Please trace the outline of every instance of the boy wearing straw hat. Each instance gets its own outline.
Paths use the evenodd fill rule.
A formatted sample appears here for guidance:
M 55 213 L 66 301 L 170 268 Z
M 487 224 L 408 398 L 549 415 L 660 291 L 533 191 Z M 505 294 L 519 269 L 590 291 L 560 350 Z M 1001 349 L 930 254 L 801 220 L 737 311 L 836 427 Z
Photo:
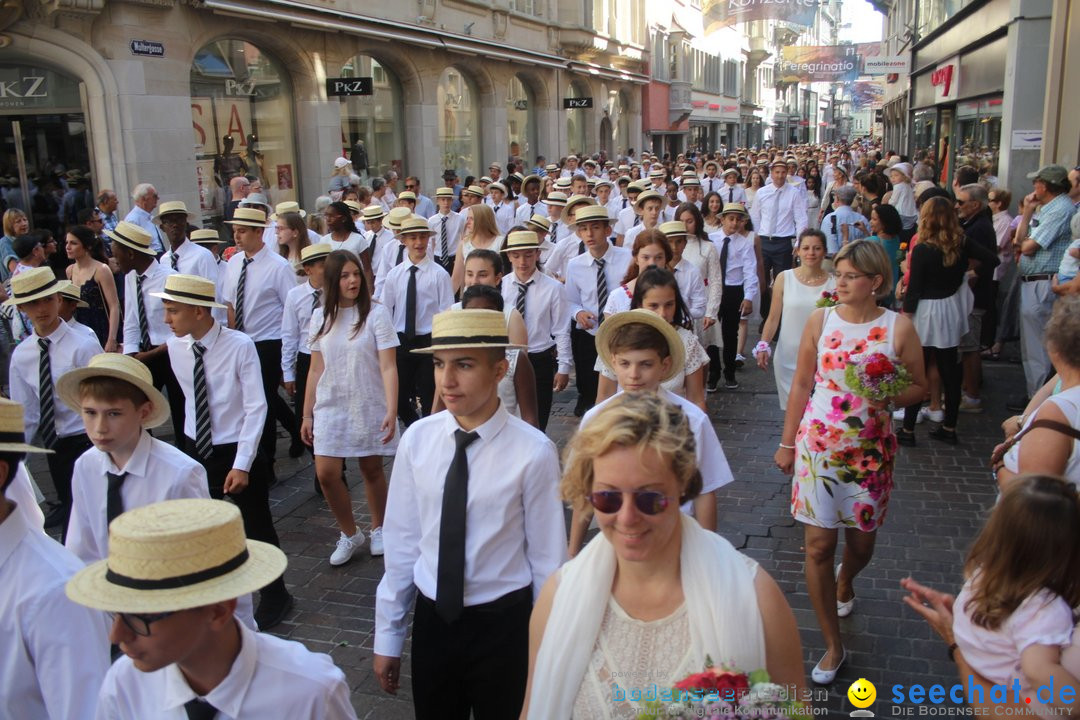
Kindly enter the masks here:
M 406 247 L 400 236 L 401 224 L 412 215 L 407 208 L 395 208 L 387 213 L 384 224 L 393 236 L 395 241 L 381 243 L 378 250 L 378 255 L 373 258 L 372 267 L 375 278 L 375 286 L 376 293 L 390 271 L 402 262 L 405 256 Z
M 3 691 L 0 695 L 0 718 L 56 718 L 89 720 L 95 716 L 97 694 L 110 662 L 105 627 L 99 614 L 71 602 L 64 594 L 64 585 L 83 564 L 69 551 L 49 537 L 35 525 L 13 491 L 16 474 L 26 454 L 50 452 L 25 443 L 23 405 L 0 398 L 0 634 L 5 639 L 0 649 L 0 676 L 3 680 Z
M 452 275 L 457 251 L 457 246 L 464 229 L 466 221 L 464 217 L 451 211 L 454 196 L 451 187 L 436 188 L 435 199 L 437 211 L 428 218 L 428 226 L 433 234 L 432 241 L 435 262 Z
M 580 208 L 588 206 L 595 206 L 596 202 L 590 197 L 582 195 L 574 195 L 567 200 L 563 209 L 563 214 L 567 233 L 544 260 L 544 269 L 546 273 L 565 283 L 566 271 L 566 266 L 570 258 L 585 252 L 584 244 L 579 237 L 575 237 L 576 226 L 575 219 Z
M 737 389 L 736 370 L 738 366 L 737 348 L 740 318 L 748 315 L 759 290 L 757 258 L 754 242 L 741 232 L 742 223 L 748 215 L 742 204 L 724 205 L 721 215 L 721 230 L 710 234 L 710 238 L 716 246 L 719 254 L 724 287 L 722 292 L 718 319 L 720 326 L 723 348 L 722 352 L 724 385 L 726 389 Z M 707 386 L 710 392 L 715 392 L 718 388 L 721 367 L 711 364 Z
M 297 285 L 295 273 L 288 260 L 263 242 L 262 232 L 266 225 L 266 215 L 261 209 L 240 207 L 229 222 L 233 228 L 234 240 L 239 251 L 228 261 L 227 272 L 221 295 L 228 308 L 229 327 L 247 334 L 254 342 L 258 356 L 265 399 L 268 409 L 260 441 L 260 450 L 270 464 L 271 479 L 276 453 L 275 420 L 281 423 L 291 437 L 293 446 L 300 447 L 299 427 L 294 414 L 278 391 L 281 380 L 282 344 L 282 322 L 287 295 Z
M 575 218 L 577 232 L 585 251 L 569 260 L 566 266 L 566 295 L 570 308 L 570 320 L 574 323 L 571 332 L 571 343 L 579 395 L 574 414 L 579 417 L 596 402 L 598 374 L 593 368 L 597 357 L 594 337 L 603 318 L 602 311 L 607 303 L 609 293 L 616 291 L 632 259 L 631 252 L 625 248 L 611 245 L 607 238 L 610 226 L 610 219 L 605 208 L 598 206 L 580 208 Z
M 97 718 L 141 720 L 145 718 L 288 718 L 292 720 L 354 720 L 346 677 L 327 655 L 309 652 L 302 644 L 251 631 L 234 617 L 238 598 L 280 577 L 288 562 L 279 548 L 246 538 L 240 512 L 230 503 L 207 499 L 176 499 L 137 508 L 118 517 L 111 526 L 108 558 L 84 568 L 67 583 L 66 592 L 72 601 L 113 615 L 110 639 L 126 653 L 107 672 L 99 694 Z
M 160 203 L 158 221 L 170 247 L 162 258 L 162 262 L 176 272 L 198 275 L 213 280 L 217 279 L 217 264 L 211 252 L 195 243 L 188 241 L 188 223 L 189 215 L 185 203 L 178 201 Z
M 64 538 L 71 509 L 71 477 L 75 461 L 90 445 L 80 417 L 62 403 L 56 393 L 55 384 L 63 373 L 72 368 L 86 365 L 92 357 L 102 351 L 97 339 L 71 329 L 59 316 L 59 282 L 49 267 L 30 269 L 11 278 L 11 296 L 3 305 L 14 306 L 29 319 L 33 330 L 12 352 L 9 376 L 11 399 L 25 407 L 27 433 L 30 437 L 39 436 L 43 446 L 54 452 L 46 458 L 57 495 L 57 504 L 46 516 L 46 527 L 60 526 Z
M 430 346 L 432 322 L 434 315 L 449 308 L 454 303 L 451 277 L 428 255 L 428 245 L 431 232 L 427 221 L 417 215 L 403 221 L 399 238 L 407 250 L 403 262 L 389 271 L 376 291 L 376 297 L 391 313 L 401 346 L 397 356 L 399 384 L 398 401 L 398 415 L 407 427 L 432 408 L 434 388 L 430 356 L 409 352 Z M 419 400 L 419 415 L 414 403 Z
M 261 380 L 261 370 L 255 343 L 245 334 L 225 327 L 214 320 L 211 310 L 221 305 L 215 301 L 215 287 L 203 277 L 176 274 L 170 277 L 159 296 L 164 303 L 166 320 L 174 335 L 168 342 L 168 352 L 186 401 L 185 435 L 187 452 L 205 468 L 211 498 L 230 496 L 241 510 L 249 537 L 275 545 L 279 543 L 269 506 L 269 481 L 272 471 L 259 446 L 259 440 L 268 410 Z M 280 579 L 262 590 L 260 604 L 254 614 L 260 629 L 266 630 L 280 622 L 288 612 L 294 602 Z
M 365 235 L 373 264 L 384 245 L 394 239 L 394 234 L 389 228 L 384 227 L 383 220 L 387 214 L 379 204 L 366 205 L 362 210 L 361 217 L 366 231 Z
M 519 205 L 515 214 L 515 218 L 518 223 L 525 222 L 534 215 L 547 215 L 547 204 L 540 200 L 541 180 L 536 174 L 530 174 L 522 180 L 522 195 L 519 199 Z
M 306 246 L 301 252 L 301 263 L 308 280 L 290 291 L 286 299 L 282 333 L 282 372 L 286 394 L 293 396 L 294 410 L 298 417 L 302 416 L 311 356 L 309 327 L 313 311 L 323 305 L 323 274 L 326 258 L 332 251 L 329 243 Z
M 409 608 L 416 599 L 412 640 L 413 705 L 418 719 L 473 716 L 479 719 L 517 717 L 522 706 L 527 672 L 528 619 L 535 596 L 547 577 L 565 560 L 565 525 L 557 491 L 559 468 L 556 447 L 543 433 L 508 413 L 497 395 L 498 382 L 507 370 L 505 351 L 510 345 L 504 313 L 490 310 L 461 310 L 441 313 L 434 317 L 431 346 L 418 352 L 433 355 L 438 389 L 447 410 L 418 421 L 401 437 L 391 482 L 384 525 L 386 570 L 377 590 L 374 671 L 384 691 L 394 694 L 398 690 Z
M 528 357 L 536 379 L 537 408 L 540 431 L 545 431 L 549 420 L 553 392 L 562 391 L 567 385 L 573 360 L 572 356 L 569 330 L 566 320 L 570 312 L 563 285 L 538 269 L 541 247 L 540 234 L 533 230 L 511 232 L 502 249 L 512 265 L 513 272 L 502 279 L 500 290 L 506 305 L 517 309 L 524 319 L 529 340 Z
M 60 299 L 59 316 L 73 329 L 97 340 L 97 336 L 93 329 L 77 321 L 74 316 L 77 309 L 90 307 L 88 303 L 82 300 L 79 288 L 69 281 L 63 280 L 58 283 Z
M 506 186 L 500 182 L 493 182 L 488 188 L 488 195 L 487 202 L 494 212 L 496 223 L 499 233 L 505 235 L 514 224 L 516 208 L 514 202 L 506 200 L 507 190 Z

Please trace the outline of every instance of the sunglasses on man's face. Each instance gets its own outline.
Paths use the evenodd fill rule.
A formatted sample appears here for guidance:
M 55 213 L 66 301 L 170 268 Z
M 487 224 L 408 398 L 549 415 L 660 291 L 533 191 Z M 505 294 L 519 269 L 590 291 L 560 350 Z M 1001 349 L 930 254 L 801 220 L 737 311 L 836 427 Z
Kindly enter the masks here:
M 619 512 L 623 506 L 625 494 L 632 495 L 636 509 L 646 515 L 656 515 L 664 511 L 669 506 L 669 498 L 661 493 L 654 491 L 636 491 L 631 493 L 624 493 L 620 491 L 595 491 L 589 494 L 589 502 L 596 511 L 605 514 L 614 514 Z

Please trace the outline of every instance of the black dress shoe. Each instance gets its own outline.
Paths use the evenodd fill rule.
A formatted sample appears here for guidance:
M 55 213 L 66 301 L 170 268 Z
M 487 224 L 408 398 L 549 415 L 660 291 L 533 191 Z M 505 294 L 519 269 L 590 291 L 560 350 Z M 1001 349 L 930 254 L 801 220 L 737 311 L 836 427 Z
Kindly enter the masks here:
M 955 430 L 948 430 L 941 426 L 931 429 L 928 434 L 932 438 L 946 443 L 952 445 L 958 445 L 958 438 Z
M 254 618 L 260 631 L 266 631 L 281 623 L 292 609 L 294 603 L 292 595 L 287 592 L 283 594 L 264 594 L 254 614 Z
M 901 429 L 896 434 L 897 443 L 900 445 L 910 447 L 916 447 L 916 442 L 915 433 Z

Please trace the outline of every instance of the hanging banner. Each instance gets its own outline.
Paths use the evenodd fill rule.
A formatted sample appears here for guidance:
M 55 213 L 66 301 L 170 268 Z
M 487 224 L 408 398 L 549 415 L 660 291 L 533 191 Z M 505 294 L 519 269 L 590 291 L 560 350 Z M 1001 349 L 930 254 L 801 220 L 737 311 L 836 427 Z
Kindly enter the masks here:
M 803 82 L 829 82 L 852 81 L 864 73 L 864 60 L 869 57 L 876 57 L 880 51 L 880 43 L 873 42 L 838 46 L 783 46 L 777 71 L 779 80 L 786 83 Z
M 883 108 L 885 98 L 884 86 L 878 81 L 858 81 L 849 85 L 853 110 L 858 110 Z
M 772 19 L 800 25 L 809 26 L 813 24 L 820 3 L 819 0 L 704 0 L 702 8 L 702 17 L 706 35 L 737 23 Z

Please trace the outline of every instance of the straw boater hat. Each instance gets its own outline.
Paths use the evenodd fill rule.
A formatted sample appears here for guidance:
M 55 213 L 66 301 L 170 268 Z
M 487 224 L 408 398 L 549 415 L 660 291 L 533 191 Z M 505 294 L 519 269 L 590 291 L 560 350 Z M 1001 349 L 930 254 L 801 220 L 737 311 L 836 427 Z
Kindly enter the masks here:
M 561 177 L 556 180 L 554 185 L 556 189 L 563 190 L 569 189 L 572 183 L 572 177 Z
M 572 195 L 567 201 L 565 205 L 565 211 L 568 213 L 576 207 L 580 205 L 597 205 L 596 201 L 592 197 L 585 195 Z
M 362 214 L 364 208 L 356 201 L 351 199 L 342 201 L 349 209 L 351 214 Z
M 28 452 L 50 454 L 54 451 L 29 445 L 25 439 L 25 412 L 22 404 L 0 397 L 0 452 L 23 453 Z
M 9 299 L 4 302 L 2 306 L 12 306 L 27 303 L 53 295 L 60 291 L 60 284 L 50 267 L 44 266 L 21 272 L 10 279 L 11 291 Z
M 735 168 L 729 168 L 722 173 L 721 177 L 725 178 L 730 174 L 734 174 L 737 178 L 740 172 Z
M 701 182 L 697 175 L 693 175 L 685 178 L 682 183 L 683 188 L 696 186 L 701 187 Z
M 546 173 L 551 173 L 559 171 L 559 165 L 552 163 L 546 165 L 544 169 Z
M 740 203 L 725 203 L 720 214 L 723 215 L 731 213 L 747 216 L 748 214 L 744 205 Z
M 491 191 L 497 190 L 502 191 L 505 195 L 507 192 L 507 188 L 503 183 L 499 182 L 494 182 L 489 185 L 488 190 Z
M 445 197 L 454 198 L 454 192 L 452 188 L 443 186 L 436 189 L 434 194 L 436 198 Z
M 233 504 L 213 499 L 175 499 L 136 508 L 119 516 L 110 524 L 108 558 L 90 565 L 80 571 L 66 584 L 68 599 L 88 607 L 113 612 L 136 613 L 174 612 L 234 599 L 259 589 L 281 576 L 287 564 L 286 556 L 280 549 L 267 543 L 246 539 L 240 510 Z
M 606 207 L 594 204 L 582 208 L 575 216 L 575 225 L 590 222 L 603 222 L 611 225 L 611 220 L 608 214 Z
M 425 234 L 430 236 L 433 232 L 426 221 L 423 217 L 416 215 L 411 215 L 401 222 L 400 229 L 397 235 Z
M 670 221 L 660 224 L 658 229 L 667 237 L 686 236 L 687 232 L 685 223 L 681 221 L 676 220 L 674 221 Z
M 888 172 L 891 173 L 895 172 L 903 175 L 907 180 L 911 179 L 912 170 L 910 164 L 903 162 L 899 162 L 888 168 Z
M 493 181 L 492 177 L 486 176 L 482 176 L 478 182 L 483 185 L 490 185 Z
M 540 177 L 535 174 L 529 174 L 523 178 L 522 183 L 523 187 L 529 183 L 534 181 L 540 184 Z
M 387 214 L 384 222 L 396 235 L 400 230 L 401 225 L 404 220 L 413 214 L 408 208 L 400 207 L 392 208 Z
M 464 193 L 479 197 L 484 197 L 485 193 L 483 188 L 478 185 L 471 185 L 463 190 L 463 194 Z
M 500 252 L 505 253 L 516 250 L 520 250 L 541 249 L 542 245 L 535 231 L 525 230 L 522 231 L 513 231 L 506 235 L 505 240 Z
M 775 159 L 769 166 L 770 170 L 771 169 L 778 166 L 782 167 L 786 169 L 788 165 L 786 161 L 779 159 Z
M 195 217 L 188 211 L 185 203 L 181 201 L 168 201 L 161 203 L 158 207 L 158 214 L 154 221 L 160 223 L 163 216 L 174 214 L 182 214 L 191 220 Z
M 398 200 L 406 200 L 411 201 L 415 203 L 417 201 L 417 197 L 415 193 L 411 191 L 403 191 L 397 195 Z
M 307 214 L 303 209 L 301 209 L 298 203 L 294 201 L 279 202 L 275 207 L 275 212 L 270 217 L 270 221 L 276 221 L 279 216 L 287 214 L 299 214 L 300 218 L 305 218 Z
M 199 276 L 175 273 L 167 276 L 163 291 L 150 293 L 151 296 L 178 303 L 213 308 L 223 308 L 226 306 L 216 301 L 216 288 L 213 281 Z
M 318 243 L 306 247 L 301 250 L 301 264 L 304 265 L 327 257 L 332 251 L 332 247 L 330 243 Z
M 439 350 L 475 348 L 493 348 L 524 349 L 524 346 L 512 344 L 509 340 L 506 319 L 503 312 L 494 310 L 467 309 L 445 311 L 435 315 L 432 322 L 432 343 L 430 347 L 412 350 L 411 352 L 421 354 L 432 354 Z
M 649 178 L 662 178 L 666 176 L 666 171 L 662 168 L 654 168 L 649 170 Z
M 656 200 L 663 203 L 664 199 L 659 193 L 653 190 L 646 190 L 640 193 L 634 203 L 636 208 L 641 209 L 646 201 L 652 200 Z
M 531 228 L 535 231 L 539 231 L 547 233 L 550 232 L 551 226 L 550 220 L 546 217 L 538 214 L 534 214 L 529 219 L 525 221 L 525 225 Z
M 255 207 L 241 207 L 236 208 L 234 215 L 232 220 L 225 221 L 226 224 L 260 228 L 264 228 L 268 225 L 265 211 Z
M 566 194 L 561 192 L 551 192 L 545 199 L 545 204 L 549 206 L 554 206 L 565 207 L 568 199 Z
M 150 255 L 156 255 L 151 245 L 151 237 L 142 227 L 126 221 L 120 221 L 114 230 L 105 230 L 105 234 L 109 236 L 113 241 L 118 242 L 131 249 Z
M 132 384 L 145 394 L 152 406 L 151 414 L 144 423 L 144 427 L 151 428 L 159 426 L 168 419 L 170 410 L 164 395 L 154 387 L 152 375 L 146 365 L 131 356 L 115 353 L 101 353 L 91 358 L 87 366 L 71 370 L 63 374 L 56 382 L 56 394 L 67 406 L 77 413 L 82 410 L 80 387 L 82 381 L 92 378 L 105 377 L 121 380 Z
M 381 219 L 387 215 L 381 205 L 373 204 L 362 209 L 362 219 L 366 221 L 371 221 Z
M 65 280 L 58 281 L 59 292 L 63 299 L 71 300 L 75 301 L 78 308 L 88 308 L 90 304 L 81 299 L 80 287 L 74 285 L 71 281 Z
M 221 241 L 218 231 L 211 229 L 197 229 L 190 233 L 190 240 L 197 244 L 218 245 Z
M 646 324 L 660 332 L 668 343 L 671 360 L 670 368 L 661 379 L 662 383 L 672 379 L 682 371 L 685 365 L 685 345 L 674 326 L 655 313 L 644 309 L 634 309 L 607 316 L 597 332 L 595 342 L 598 354 L 609 369 L 615 367 L 610 347 L 612 337 L 617 330 L 629 324 L 636 323 Z

